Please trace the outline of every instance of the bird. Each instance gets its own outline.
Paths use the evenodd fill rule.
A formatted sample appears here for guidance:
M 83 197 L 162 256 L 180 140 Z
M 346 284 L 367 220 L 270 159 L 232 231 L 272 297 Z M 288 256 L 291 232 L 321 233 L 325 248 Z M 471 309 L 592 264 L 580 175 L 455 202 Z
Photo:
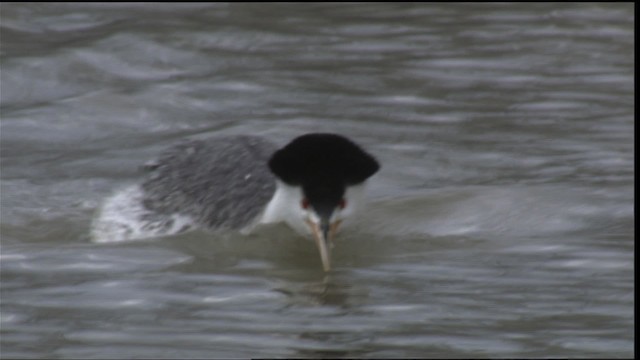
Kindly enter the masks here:
M 203 139 L 186 139 L 170 147 L 142 166 L 145 175 L 141 182 L 117 192 L 104 202 L 92 224 L 92 237 L 95 242 L 121 241 L 177 234 L 196 228 L 215 231 L 224 230 L 238 230 L 243 233 L 251 233 L 259 224 L 285 223 L 297 233 L 314 239 L 325 272 L 331 271 L 331 252 L 333 241 L 342 223 L 362 206 L 365 182 L 381 168 L 379 162 L 355 142 L 344 136 L 332 133 L 309 133 L 297 137 L 281 148 L 263 137 L 252 135 L 214 136 Z

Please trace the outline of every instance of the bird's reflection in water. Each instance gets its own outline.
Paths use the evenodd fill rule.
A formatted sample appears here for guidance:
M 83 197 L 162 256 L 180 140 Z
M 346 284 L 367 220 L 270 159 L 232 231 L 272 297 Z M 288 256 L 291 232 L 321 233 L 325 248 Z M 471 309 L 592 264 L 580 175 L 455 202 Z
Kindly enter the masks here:
M 350 284 L 342 283 L 339 278 L 331 275 L 325 275 L 321 281 L 312 282 L 296 286 L 290 283 L 286 288 L 273 289 L 288 296 L 293 300 L 288 306 L 304 305 L 315 305 L 330 306 L 340 308 L 347 310 L 351 307 L 352 302 L 365 295 L 362 289 L 355 288 Z
M 323 276 L 322 280 L 313 281 L 297 286 L 292 286 L 290 282 L 288 288 L 279 288 L 275 290 L 288 296 L 291 300 L 284 311 L 288 311 L 294 308 L 316 308 L 328 310 L 327 319 L 345 316 L 358 311 L 359 305 L 368 294 L 365 288 L 344 281 L 344 277 L 335 271 L 330 274 Z M 309 358 L 349 358 L 366 356 L 369 351 L 363 350 L 362 345 L 370 342 L 368 333 L 355 332 L 350 329 L 342 331 L 338 328 L 331 329 L 328 324 L 326 330 L 320 329 L 316 331 L 301 331 L 298 336 L 302 344 L 316 343 L 316 348 L 301 345 L 299 348 L 291 348 L 295 353 L 294 357 Z M 325 328 L 321 323 L 319 328 Z

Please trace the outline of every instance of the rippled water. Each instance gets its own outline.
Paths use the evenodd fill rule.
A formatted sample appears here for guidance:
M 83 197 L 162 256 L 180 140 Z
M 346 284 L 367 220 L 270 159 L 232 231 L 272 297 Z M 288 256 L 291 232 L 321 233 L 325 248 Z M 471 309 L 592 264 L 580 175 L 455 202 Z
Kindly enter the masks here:
M 370 357 L 630 357 L 634 356 L 634 145 L 634 5 L 629 3 L 373 4 L 1 4 L 1 107 L 1 349 L 3 357 L 89 358 Z M 369 207 L 345 229 L 334 251 L 334 272 L 325 277 L 313 244 L 276 225 L 255 235 L 193 233 L 149 241 L 101 245 L 87 241 L 91 218 L 104 196 L 139 179 L 138 166 L 182 137 L 215 134 L 260 134 L 282 143 L 304 132 L 331 131 L 349 135 L 378 157 L 383 166 L 368 188 Z

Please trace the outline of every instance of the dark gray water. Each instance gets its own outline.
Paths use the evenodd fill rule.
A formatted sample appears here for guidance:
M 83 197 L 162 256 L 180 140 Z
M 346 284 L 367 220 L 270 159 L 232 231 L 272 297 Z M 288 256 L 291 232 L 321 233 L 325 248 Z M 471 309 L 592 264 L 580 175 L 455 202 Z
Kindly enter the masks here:
M 390 357 L 630 357 L 634 356 L 634 116 L 634 5 L 629 3 L 371 4 L 2 4 L 0 8 L 1 112 L 1 356 L 8 358 L 69 358 Z M 163 239 L 113 244 L 92 244 L 88 237 L 91 220 L 103 197 L 139 179 L 137 167 L 183 136 L 261 134 L 281 143 L 305 132 L 331 131 L 350 136 L 378 157 L 383 166 L 368 188 L 369 207 L 345 229 L 334 250 L 334 272 L 324 277 L 314 245 L 279 226 L 254 235 L 192 233 Z

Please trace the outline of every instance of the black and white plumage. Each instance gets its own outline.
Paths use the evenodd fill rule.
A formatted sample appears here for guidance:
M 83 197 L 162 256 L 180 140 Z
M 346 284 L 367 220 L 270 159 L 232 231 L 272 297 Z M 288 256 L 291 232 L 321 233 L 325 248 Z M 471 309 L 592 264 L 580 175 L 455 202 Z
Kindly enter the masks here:
M 122 190 L 106 200 L 92 226 L 92 235 L 95 242 L 120 241 L 175 234 L 195 228 L 202 228 L 210 230 L 233 229 L 249 231 L 261 223 L 284 222 L 301 234 L 313 236 L 319 249 L 325 270 L 330 270 L 329 246 L 341 222 L 356 210 L 361 200 L 363 183 L 380 168 L 377 161 L 349 139 L 335 134 L 313 133 L 298 137 L 280 149 L 262 137 L 248 136 L 214 137 L 202 140 L 186 140 L 166 150 L 156 159 L 145 164 L 146 176 L 141 183 Z
M 181 143 L 167 150 L 157 159 L 144 166 L 149 172 L 141 186 L 145 194 L 143 203 L 146 208 L 156 213 L 168 215 L 179 213 L 189 216 L 200 226 L 210 229 L 236 229 L 244 227 L 257 217 L 271 197 L 275 189 L 275 176 L 268 170 L 267 162 L 276 149 L 275 145 L 259 137 L 252 136 L 217 137 L 209 140 L 192 140 Z

